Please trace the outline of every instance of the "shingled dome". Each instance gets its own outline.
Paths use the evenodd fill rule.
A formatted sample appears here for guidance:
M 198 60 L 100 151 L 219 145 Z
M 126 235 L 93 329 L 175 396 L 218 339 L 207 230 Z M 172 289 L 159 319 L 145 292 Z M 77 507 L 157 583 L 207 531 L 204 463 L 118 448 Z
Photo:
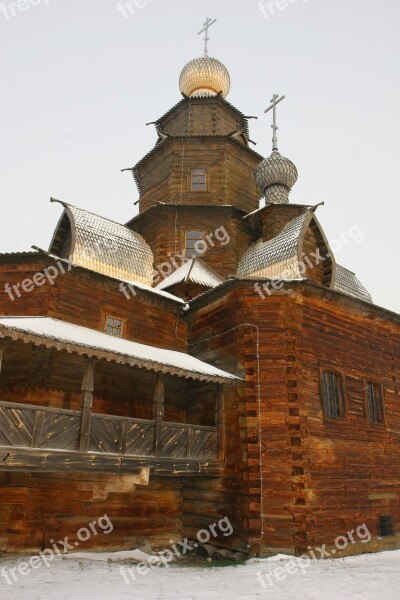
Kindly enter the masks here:
M 190 61 L 183 69 L 180 75 L 179 85 L 181 93 L 189 97 L 206 97 L 218 95 L 220 93 L 223 98 L 226 98 L 230 89 L 230 76 L 228 71 L 224 65 L 215 58 L 206 56 Z
M 283 156 L 275 149 L 270 156 L 262 161 L 255 170 L 255 178 L 257 186 L 261 194 L 265 196 L 267 202 L 276 203 L 288 203 L 289 199 L 289 193 L 296 182 L 298 177 L 297 169 L 293 162 Z
M 102 274 L 145 284 L 151 286 L 153 281 L 153 254 L 150 247 L 145 241 L 142 236 L 123 225 L 67 204 L 60 202 L 65 208 L 56 229 L 48 251 L 62 258 L 69 258 L 73 263 Z

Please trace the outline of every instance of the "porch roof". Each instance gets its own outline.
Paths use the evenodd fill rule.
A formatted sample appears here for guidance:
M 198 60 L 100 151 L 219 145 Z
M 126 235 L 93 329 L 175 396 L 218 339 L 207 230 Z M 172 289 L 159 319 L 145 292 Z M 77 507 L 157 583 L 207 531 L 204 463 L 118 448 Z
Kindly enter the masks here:
M 234 375 L 219 369 L 185 353 L 150 346 L 115 337 L 99 331 L 47 317 L 2 317 L 0 319 L 0 338 L 9 338 L 36 345 L 88 356 L 155 371 L 203 381 L 222 383 L 240 379 Z

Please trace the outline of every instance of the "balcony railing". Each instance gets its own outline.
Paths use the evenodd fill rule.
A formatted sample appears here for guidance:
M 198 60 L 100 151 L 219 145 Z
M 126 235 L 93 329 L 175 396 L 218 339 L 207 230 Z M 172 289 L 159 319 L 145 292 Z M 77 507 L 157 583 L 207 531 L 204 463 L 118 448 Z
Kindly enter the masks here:
M 6 402 L 1 401 L 0 406 L 0 448 L 17 448 L 63 452 L 86 454 L 132 457 L 158 457 L 162 459 L 181 459 L 214 461 L 218 459 L 218 428 L 196 425 L 130 418 L 91 413 L 89 426 L 85 425 L 85 429 L 89 433 L 83 434 L 83 412 L 50 408 L 40 406 Z M 83 435 L 89 437 L 82 445 Z

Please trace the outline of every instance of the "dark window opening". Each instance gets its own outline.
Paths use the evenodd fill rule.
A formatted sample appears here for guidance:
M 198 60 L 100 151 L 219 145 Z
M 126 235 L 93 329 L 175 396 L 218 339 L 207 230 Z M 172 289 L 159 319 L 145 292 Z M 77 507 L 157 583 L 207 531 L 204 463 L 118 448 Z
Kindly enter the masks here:
M 192 172 L 192 182 L 191 187 L 193 191 L 206 191 L 207 189 L 207 173 L 206 169 L 193 169 Z
M 324 371 L 322 379 L 322 407 L 324 416 L 331 418 L 339 418 L 344 417 L 345 412 L 344 389 L 342 376 L 336 372 Z
M 372 423 L 376 424 L 380 424 L 384 422 L 384 409 L 383 402 L 382 385 L 372 382 L 367 382 L 366 386 L 367 402 L 367 410 L 368 420 Z
M 185 247 L 184 251 L 185 255 L 190 258 L 203 253 L 203 244 L 197 244 L 197 242 L 202 242 L 203 238 L 203 231 L 186 231 L 185 234 Z
M 387 537 L 395 535 L 391 516 L 380 516 L 378 522 L 378 535 L 381 537 Z

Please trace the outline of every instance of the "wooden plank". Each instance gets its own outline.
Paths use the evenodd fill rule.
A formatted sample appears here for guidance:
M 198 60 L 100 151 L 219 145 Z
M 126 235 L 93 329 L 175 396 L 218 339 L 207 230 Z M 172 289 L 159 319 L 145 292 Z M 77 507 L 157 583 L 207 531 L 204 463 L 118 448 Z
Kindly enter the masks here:
M 46 413 L 38 410 L 35 414 L 34 421 L 32 436 L 32 448 L 39 448 L 40 446 L 41 433 Z

